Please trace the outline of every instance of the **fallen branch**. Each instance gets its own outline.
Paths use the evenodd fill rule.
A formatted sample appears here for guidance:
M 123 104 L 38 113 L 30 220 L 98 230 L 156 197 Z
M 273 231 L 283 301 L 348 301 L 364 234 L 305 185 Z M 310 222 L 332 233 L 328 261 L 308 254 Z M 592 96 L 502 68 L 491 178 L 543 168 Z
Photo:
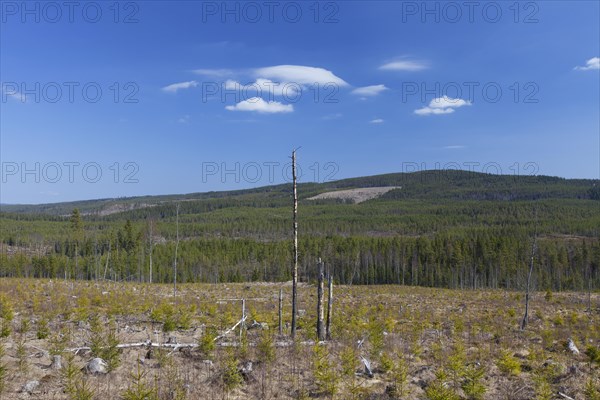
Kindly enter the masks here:
M 188 347 L 196 347 L 199 345 L 195 343 L 184 344 L 174 343 L 154 343 L 149 340 L 148 341 L 142 342 L 133 343 L 119 344 L 116 347 L 119 349 L 141 347 L 171 348 L 176 349 Z M 89 351 L 92 349 L 87 346 L 78 347 L 64 350 L 77 353 L 81 351 Z
M 123 349 L 140 347 L 169 348 L 175 351 L 184 348 L 194 348 L 198 347 L 198 343 L 154 343 L 149 340 L 144 342 L 119 344 L 115 347 L 119 349 Z M 89 351 L 92 349 L 87 346 L 65 349 L 64 352 L 73 352 L 77 353 L 81 351 Z M 289 347 L 293 345 L 294 341 L 276 341 L 274 344 L 275 347 Z M 215 344 L 218 346 L 225 347 L 236 347 L 241 344 L 237 342 L 223 342 Z M 301 344 L 299 345 L 311 346 L 315 345 L 315 341 L 311 340 L 307 340 L 309 341 L 295 342 Z M 251 342 L 247 344 L 251 347 L 256 347 L 257 343 Z M 329 342 L 323 341 L 317 343 L 320 345 L 327 345 Z
M 559 395 L 564 398 L 568 400 L 576 400 L 574 399 L 573 398 L 566 395 L 560 392 L 558 392 Z
M 237 322 L 234 326 L 227 330 L 222 334 L 214 338 L 213 341 L 216 341 L 220 339 L 228 334 L 234 330 L 237 326 L 246 321 L 247 316 L 245 316 Z

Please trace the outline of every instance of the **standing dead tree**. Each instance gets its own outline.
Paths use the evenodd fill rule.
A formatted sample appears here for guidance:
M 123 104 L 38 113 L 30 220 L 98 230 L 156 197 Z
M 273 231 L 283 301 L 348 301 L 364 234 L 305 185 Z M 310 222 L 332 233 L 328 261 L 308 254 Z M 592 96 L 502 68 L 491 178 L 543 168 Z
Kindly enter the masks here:
M 530 257 L 529 269 L 527 281 L 526 285 L 525 304 L 525 310 L 523 318 L 521 322 L 520 330 L 524 330 L 528 324 L 529 312 L 529 302 L 530 298 L 531 282 L 534 265 L 535 259 L 535 255 L 537 248 L 537 225 L 536 230 L 533 238 Z
M 279 300 L 278 315 L 278 319 L 279 335 L 283 335 L 283 320 L 282 316 L 283 302 L 283 289 L 279 289 Z
M 177 258 L 179 239 L 179 211 L 180 205 L 178 202 L 176 205 L 176 242 L 174 260 L 173 266 L 174 272 L 173 278 L 174 286 L 174 292 L 173 296 L 176 297 L 177 289 Z
M 298 269 L 298 228 L 297 217 L 298 205 L 297 188 L 296 165 L 296 150 L 292 150 L 292 168 L 293 190 L 293 256 L 292 279 L 292 312 L 291 335 L 292 339 L 295 339 L 296 334 L 297 316 L 297 291 Z
M 153 228 L 154 222 L 151 218 L 149 221 L 149 233 L 148 237 L 149 247 L 149 283 L 152 283 L 153 275 L 153 249 L 154 245 L 153 238 Z
M 332 275 L 330 271 L 328 278 L 328 302 L 327 309 L 326 332 L 326 338 L 327 340 L 331 340 L 331 324 L 332 312 L 333 290 L 333 284 Z
M 317 337 L 318 341 L 322 341 L 325 340 L 324 319 L 324 264 L 319 257 L 318 264 L 318 269 L 317 302 L 317 325 L 316 323 Z

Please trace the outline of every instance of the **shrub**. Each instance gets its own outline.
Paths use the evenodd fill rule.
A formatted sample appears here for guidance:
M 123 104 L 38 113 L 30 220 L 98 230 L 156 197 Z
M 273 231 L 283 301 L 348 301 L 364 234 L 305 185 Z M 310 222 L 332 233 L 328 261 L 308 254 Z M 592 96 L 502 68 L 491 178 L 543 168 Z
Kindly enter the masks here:
M 391 357 L 385 352 L 383 352 L 380 357 L 379 364 L 382 371 L 387 373 L 388 372 L 392 370 L 394 366 L 394 363 Z
M 90 330 L 91 334 L 90 341 L 90 349 L 93 356 L 102 358 L 103 360 L 107 362 L 109 372 L 114 370 L 120 365 L 120 349 L 117 347 L 119 343 L 116 333 L 116 327 L 114 321 L 110 320 L 106 328 L 102 323 L 98 315 L 93 314 L 90 318 Z
M 175 312 L 174 308 L 172 304 L 166 302 L 162 302 L 152 311 L 150 316 L 153 321 L 160 322 L 163 324 L 163 331 L 166 333 L 170 332 L 176 329 Z
M 19 371 L 23 372 L 23 373 L 27 372 L 28 368 L 28 359 L 26 350 L 25 343 L 24 335 L 19 335 L 19 336 L 16 342 L 16 356 L 18 361 L 18 365 Z
M 149 384 L 145 378 L 147 373 L 142 371 L 138 362 L 137 367 L 137 371 L 131 374 L 131 381 L 128 387 L 121 395 L 123 400 L 158 400 L 158 394 L 156 388 Z
M 503 350 L 497 362 L 497 365 L 501 372 L 507 375 L 511 375 L 518 376 L 521 372 L 521 367 L 519 361 L 507 350 Z
M 487 392 L 485 385 L 481 382 L 485 372 L 484 368 L 479 366 L 471 365 L 465 369 L 464 375 L 465 379 L 462 385 L 463 390 L 468 399 L 473 400 L 480 400 L 484 398 L 484 394 Z
M 353 347 L 347 347 L 342 350 L 340 357 L 342 371 L 342 375 L 346 377 L 354 377 L 355 372 L 358 367 L 358 359 L 356 351 Z
M 275 359 L 276 354 L 272 334 L 267 330 L 262 330 L 257 346 L 258 358 L 262 363 L 268 364 L 272 363 Z
M 597 347 L 592 345 L 590 345 L 586 348 L 585 353 L 588 357 L 591 363 L 593 363 L 600 364 L 600 348 Z
M 407 389 L 406 385 L 408 381 L 408 366 L 403 356 L 399 355 L 395 364 L 391 372 L 392 376 L 393 388 L 396 396 L 400 398 L 404 398 L 407 393 Z
M 585 399 L 588 400 L 600 400 L 600 391 L 598 387 L 595 383 L 593 379 L 593 378 L 590 377 L 587 381 L 585 385 L 584 390 Z
M 108 366 L 107 370 L 110 372 L 117 368 L 120 364 L 120 349 L 116 346 L 120 343 L 116 334 L 116 327 L 114 321 L 111 320 L 109 323 L 107 336 L 106 339 L 106 345 L 102 354 L 102 358 L 106 361 Z
M 325 394 L 333 397 L 336 393 L 338 389 L 338 383 L 339 379 L 338 374 L 334 365 L 329 358 L 329 353 L 327 348 L 317 343 L 313 347 L 313 361 L 312 365 L 313 369 L 313 375 L 315 379 L 315 383 L 320 391 L 321 391 Z
M 466 360 L 466 356 L 464 346 L 459 341 L 454 347 L 452 354 L 448 358 L 448 364 L 447 368 L 450 373 L 455 390 L 458 389 L 460 380 L 463 377 L 465 368 Z
M 216 347 L 215 340 L 216 336 L 216 332 L 214 328 L 206 328 L 204 334 L 199 337 L 198 342 L 198 350 L 201 356 L 207 359 L 211 360 L 213 357 L 213 353 Z
M 69 342 L 70 338 L 70 331 L 67 329 L 63 329 L 56 333 L 51 335 L 49 339 L 50 349 L 49 351 L 50 355 L 61 355 L 67 346 Z
M 11 327 L 10 325 L 14 317 L 14 312 L 12 304 L 10 300 L 6 294 L 0 292 L 0 337 L 8 337 L 11 332 Z
M 37 330 L 36 335 L 37 339 L 45 339 L 49 336 L 50 332 L 47 319 L 43 317 L 38 321 L 37 326 Z
M 0 398 L 4 391 L 6 382 L 7 374 L 7 367 L 2 361 L 3 356 L 4 358 L 5 353 L 4 342 L 3 344 L 0 340 Z
M 445 381 L 447 377 L 446 373 L 441 369 L 436 372 L 436 379 L 431 382 L 425 389 L 425 395 L 427 399 L 432 400 L 460 400 L 460 398 L 451 388 L 446 385 Z
M 546 378 L 543 373 L 538 375 L 534 377 L 535 397 L 536 400 L 552 400 L 554 394 L 550 385 L 547 378 Z
M 243 378 L 238 369 L 237 363 L 237 359 L 235 358 L 235 354 L 229 347 L 226 351 L 226 356 L 223 361 L 222 380 L 224 391 L 228 393 L 235 389 L 243 383 Z
M 74 362 L 74 355 L 70 352 L 65 355 L 65 364 L 61 372 L 65 388 L 65 392 L 70 398 L 74 398 L 76 391 L 76 383 L 79 376 L 81 372 Z

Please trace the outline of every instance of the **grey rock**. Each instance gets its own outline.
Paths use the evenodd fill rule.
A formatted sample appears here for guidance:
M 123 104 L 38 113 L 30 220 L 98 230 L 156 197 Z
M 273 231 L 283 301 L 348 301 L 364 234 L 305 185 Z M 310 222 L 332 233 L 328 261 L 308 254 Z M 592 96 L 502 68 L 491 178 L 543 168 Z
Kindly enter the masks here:
M 31 394 L 39 387 L 40 383 L 40 382 L 36 380 L 31 380 L 33 381 L 29 381 L 22 387 L 21 392 Z
M 106 374 L 108 371 L 108 364 L 103 359 L 99 358 L 94 358 L 86 365 L 85 369 L 87 373 L 96 375 L 97 374 Z
M 54 355 L 52 359 L 52 362 L 50 366 L 51 369 L 59 370 L 62 369 L 62 359 L 60 355 Z

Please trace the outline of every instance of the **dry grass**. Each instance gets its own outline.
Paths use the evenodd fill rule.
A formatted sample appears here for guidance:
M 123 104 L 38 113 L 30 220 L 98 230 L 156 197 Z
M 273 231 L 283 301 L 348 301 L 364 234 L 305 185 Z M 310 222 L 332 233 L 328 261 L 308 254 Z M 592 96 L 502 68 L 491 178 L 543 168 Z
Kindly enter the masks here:
M 119 399 L 136 383 L 155 392 L 155 399 L 273 399 L 317 397 L 341 399 L 432 398 L 434 387 L 446 389 L 459 398 L 470 398 L 465 391 L 466 372 L 480 367 L 484 373 L 479 383 L 485 388 L 484 399 L 523 399 L 542 398 L 545 381 L 553 396 L 559 391 L 577 399 L 585 399 L 584 387 L 589 380 L 598 378 L 598 365 L 592 364 L 584 353 L 587 346 L 598 346 L 600 340 L 599 309 L 587 312 L 587 295 L 579 293 L 534 294 L 529 328 L 523 333 L 517 329 L 522 314 L 521 293 L 498 291 L 461 291 L 393 286 L 335 287 L 333 330 L 334 340 L 325 344 L 325 351 L 317 350 L 311 343 L 315 335 L 316 287 L 302 284 L 299 294 L 299 341 L 291 346 L 287 338 L 277 336 L 277 298 L 280 287 L 285 293 L 284 321 L 289 321 L 290 287 L 284 284 L 181 284 L 177 298 L 173 299 L 171 285 L 157 285 L 1 279 L 0 287 L 2 311 L 12 306 L 14 315 L 9 336 L 0 340 L 4 345 L 7 376 L 0 399 L 57 399 L 78 398 L 65 393 L 65 373 L 49 369 L 51 362 L 50 352 L 89 345 L 95 334 L 90 324 L 90 315 L 98 315 L 105 330 L 113 320 L 119 342 L 130 343 L 149 340 L 155 343 L 165 343 L 173 336 L 178 343 L 196 343 L 208 331 L 222 332 L 236 323 L 241 315 L 241 302 L 229 299 L 246 298 L 249 321 L 267 322 L 269 331 L 249 330 L 241 342 L 238 330 L 219 341 L 215 349 L 203 353 L 196 348 L 158 351 L 142 347 L 120 350 L 120 366 L 105 376 L 78 375 L 78 382 L 86 382 L 96 399 Z M 371 361 L 375 374 L 371 379 L 363 373 L 358 361 L 361 355 Z M 74 362 L 80 369 L 92 356 L 88 350 L 75 354 Z M 23 385 L 33 379 L 41 382 L 33 394 L 19 393 Z M 43 319 L 48 321 L 50 337 L 37 339 L 38 327 Z M 578 356 L 569 352 L 564 344 L 571 337 L 582 352 Z M 237 370 L 252 360 L 253 370 L 240 378 Z M 171 332 L 162 332 L 169 322 L 177 328 Z M 274 350 L 273 358 L 265 357 L 265 348 Z M 591 300 L 596 308 L 600 299 L 595 294 Z M 67 338 L 59 344 L 61 333 Z

